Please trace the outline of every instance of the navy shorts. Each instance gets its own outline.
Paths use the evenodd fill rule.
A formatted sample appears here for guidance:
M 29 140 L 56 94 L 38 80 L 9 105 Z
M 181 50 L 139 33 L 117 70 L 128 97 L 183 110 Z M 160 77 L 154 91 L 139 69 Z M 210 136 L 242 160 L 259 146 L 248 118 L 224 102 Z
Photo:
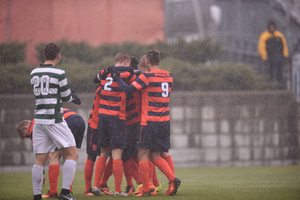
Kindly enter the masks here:
M 101 116 L 100 118 L 99 116 L 98 128 L 98 132 L 100 136 L 99 141 L 98 140 L 100 148 L 106 148 L 110 147 L 112 149 L 122 149 L 126 148 L 126 141 L 125 124 L 125 120 L 120 120 L 119 117 L 111 116 Z
M 127 144 L 127 145 L 123 152 L 122 157 L 122 161 L 125 162 L 131 158 L 135 158 L 137 155 L 136 143 L 138 138 L 138 135 L 140 127 L 140 123 L 139 122 L 129 126 L 126 126 Z
M 152 151 L 155 151 L 168 152 L 170 148 L 170 122 L 148 122 L 147 126 L 141 126 L 140 129 L 136 146 L 136 148 L 149 149 Z
M 67 124 L 74 136 L 76 144 L 76 147 L 80 149 L 82 144 L 84 134 L 85 130 L 85 122 L 82 117 L 78 116 L 73 116 L 75 117 L 70 116 L 65 119 L 67 123 Z
M 98 135 L 97 129 L 92 129 L 88 123 L 87 134 L 87 141 L 86 150 L 87 154 L 93 155 L 100 156 L 101 152 L 101 148 L 100 148 L 98 143 L 99 137 L 99 133 Z

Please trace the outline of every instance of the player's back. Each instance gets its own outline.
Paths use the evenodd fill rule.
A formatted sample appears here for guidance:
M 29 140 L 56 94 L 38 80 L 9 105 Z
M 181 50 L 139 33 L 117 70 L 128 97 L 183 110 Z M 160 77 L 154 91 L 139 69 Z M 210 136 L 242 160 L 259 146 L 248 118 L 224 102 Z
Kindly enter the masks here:
M 139 76 L 139 79 L 143 82 L 142 85 L 146 83 L 147 87 L 143 86 L 145 89 L 141 90 L 142 92 L 142 108 L 141 125 L 147 125 L 147 122 L 170 122 L 169 111 L 169 103 L 171 90 L 173 83 L 173 78 L 170 72 L 162 70 L 154 70 L 145 73 Z
M 40 65 L 40 66 L 31 71 L 30 78 L 33 91 L 36 101 L 34 118 L 36 119 L 35 122 L 37 124 L 52 124 L 62 122 L 62 101 L 71 101 L 71 92 L 68 85 L 66 76 L 64 70 L 57 68 L 52 65 Z
M 141 98 L 140 91 L 135 91 L 132 93 L 127 95 L 126 102 L 126 126 L 129 126 L 136 123 L 140 123 L 141 113 Z
M 100 97 L 99 116 L 118 116 L 120 120 L 125 120 L 125 116 L 126 98 L 127 95 L 122 91 L 117 82 L 113 81 L 113 79 L 109 74 L 106 78 L 105 80 L 101 80 L 101 93 Z M 120 72 L 120 76 L 124 81 L 124 82 L 128 84 L 132 83 L 135 79 L 136 77 L 133 71 L 130 67 L 113 67 Z
M 71 109 L 65 108 L 63 108 L 63 117 L 68 123 L 68 120 L 73 118 L 74 117 L 82 117 L 80 115 L 75 112 L 70 110 Z

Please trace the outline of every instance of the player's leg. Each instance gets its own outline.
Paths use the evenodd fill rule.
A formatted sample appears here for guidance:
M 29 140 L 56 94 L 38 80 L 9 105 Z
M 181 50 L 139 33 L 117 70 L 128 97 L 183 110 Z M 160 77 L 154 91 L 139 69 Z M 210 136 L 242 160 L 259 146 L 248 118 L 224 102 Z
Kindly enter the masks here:
M 105 170 L 106 161 L 110 154 L 110 149 L 109 147 L 107 148 L 101 148 L 101 153 L 96 162 L 95 171 L 94 185 L 92 191 L 94 195 L 99 196 L 101 195 L 101 192 L 99 187 L 101 179 L 102 176 Z
M 78 154 L 74 137 L 66 122 L 64 121 L 51 126 L 49 126 L 49 131 L 51 135 L 51 137 L 55 144 L 58 149 L 62 149 L 65 160 L 64 164 L 62 169 L 63 175 L 62 189 L 60 195 L 59 193 L 59 198 L 64 199 L 74 199 L 70 193 L 70 189 L 74 178 L 78 156 Z
M 150 155 L 151 160 L 155 161 L 153 162 L 163 173 L 168 179 L 169 181 L 169 188 L 167 192 L 169 195 L 173 195 L 176 194 L 177 190 L 177 189 L 181 183 L 179 179 L 177 181 L 177 179 L 171 169 L 169 165 L 160 155 L 161 152 L 151 152 Z
M 95 163 L 97 156 L 100 156 L 100 148 L 98 145 L 98 139 L 99 137 L 96 130 L 90 127 L 90 124 L 88 124 L 87 133 L 87 142 L 86 147 L 87 157 L 84 169 L 85 183 L 85 188 L 84 195 L 90 196 L 94 196 L 94 194 L 92 192 L 92 180 L 94 168 Z
M 151 195 L 151 193 L 149 185 L 149 176 L 150 172 L 149 163 L 148 159 L 150 150 L 148 149 L 144 149 L 140 148 L 141 149 L 138 149 L 139 167 L 139 173 L 143 186 L 142 192 L 138 194 L 134 193 L 137 195 L 135 196 L 140 196 Z
M 121 194 L 122 192 L 121 187 L 123 175 L 123 163 L 121 159 L 122 155 L 123 149 L 112 149 L 113 167 L 113 172 L 115 180 L 115 192 L 118 192 L 115 194 Z
M 94 196 L 93 192 L 92 194 L 92 189 L 91 185 L 92 179 L 94 168 L 95 161 L 97 156 L 95 155 L 87 154 L 87 157 L 86 162 L 84 168 L 85 185 L 85 188 L 84 195 L 89 196 Z
M 161 157 L 166 160 L 170 167 L 173 173 L 175 174 L 175 169 L 173 161 L 171 156 L 169 152 L 161 152 Z
M 113 173 L 112 167 L 113 165 L 113 159 L 110 157 L 105 166 L 105 170 L 103 174 L 102 178 L 100 182 L 100 190 L 107 195 L 113 195 L 113 192 L 110 191 L 107 185 L 107 182 L 109 178 Z
M 127 161 L 130 159 L 128 153 L 127 149 L 125 148 L 123 152 L 122 159 L 124 167 L 124 174 L 126 181 L 127 184 L 125 193 L 129 194 L 128 195 L 132 194 L 133 191 L 134 193 L 134 188 L 133 181 L 132 177 L 133 177 L 131 172 L 132 170 L 130 165 L 129 164 L 130 161 Z
M 155 190 L 156 192 L 160 192 L 162 189 L 162 187 L 158 180 L 156 172 L 156 168 L 154 164 L 153 165 L 153 178 L 152 176 L 154 187 L 155 185 Z
M 153 144 L 154 142 L 153 150 L 150 154 L 150 158 L 153 163 L 160 169 L 169 180 L 169 184 L 168 193 L 169 195 L 173 195 L 177 193 L 177 190 L 181 183 L 181 181 L 177 178 L 175 176 L 167 161 L 160 156 L 162 151 L 163 152 L 168 152 L 170 148 L 170 124 L 168 123 L 161 123 L 157 126 L 152 126 L 152 132 L 157 136 L 161 136 L 159 137 L 153 137 Z
M 141 184 L 141 182 L 138 171 L 138 162 L 134 162 L 136 161 L 132 158 L 137 158 L 137 150 L 136 148 L 137 134 L 139 130 L 140 125 L 139 123 L 135 123 L 129 126 L 126 126 L 127 144 L 127 145 L 123 152 L 122 159 L 124 166 L 124 174 L 126 178 L 127 185 L 125 193 L 130 194 L 134 192 L 135 192 L 135 188 L 133 184 L 132 178 L 134 178 L 137 184 Z
M 115 183 L 115 191 L 114 195 L 117 196 L 128 196 L 127 194 L 122 192 L 121 187 L 123 176 L 123 167 L 122 156 L 123 150 L 126 146 L 125 120 L 121 120 L 116 118 L 111 117 L 113 118 L 109 118 L 109 124 L 110 132 L 109 130 L 110 136 L 110 146 L 112 150 L 113 166 L 113 171 Z
M 154 165 L 150 160 L 150 158 L 148 158 L 149 168 L 149 186 L 151 193 L 151 195 L 156 195 L 155 187 L 153 183 L 153 173 Z
M 127 179 L 126 175 L 127 177 L 128 175 L 130 179 L 131 177 L 131 182 L 127 181 L 127 184 L 126 193 L 131 194 L 131 193 L 136 191 L 134 191 L 135 189 L 132 181 L 132 177 L 134 178 L 137 184 L 137 185 L 142 184 L 140 177 L 138 172 L 139 168 L 138 164 L 132 159 L 134 158 L 131 158 L 124 162 L 123 160 L 124 165 L 124 174 L 126 178 Z M 127 171 L 126 173 L 125 172 L 126 171 Z M 126 174 L 127 173 L 127 175 Z
M 44 167 L 48 159 L 48 152 L 54 152 L 55 148 L 55 144 L 49 136 L 48 133 L 48 126 L 38 124 L 34 124 L 33 129 L 33 153 L 36 154 L 36 160 L 34 166 L 33 164 L 32 173 L 32 182 L 33 186 L 34 200 L 38 200 L 42 199 L 41 191 L 42 189 L 43 179 L 43 175 Z
M 50 191 L 49 189 L 48 193 L 42 196 L 44 198 L 50 198 L 54 197 L 56 198 L 58 197 L 57 190 L 57 184 L 60 171 L 59 159 L 62 152 L 62 149 L 58 150 L 56 150 L 52 153 L 49 153 L 49 172 L 48 170 L 49 177 Z
M 59 195 L 63 195 L 66 196 L 70 194 L 71 190 L 71 185 L 72 185 L 75 174 L 77 161 L 78 157 L 78 153 L 75 145 L 70 147 L 66 148 L 63 149 L 63 152 L 66 157 L 66 159 L 64 163 L 62 171 L 63 173 L 63 178 L 61 194 Z
M 33 188 L 34 200 L 41 200 L 42 198 L 41 192 L 42 188 L 42 183 L 44 167 L 47 161 L 48 157 L 48 153 L 43 153 L 39 154 L 36 154 L 36 160 L 34 166 L 33 164 L 32 173 L 32 180 Z

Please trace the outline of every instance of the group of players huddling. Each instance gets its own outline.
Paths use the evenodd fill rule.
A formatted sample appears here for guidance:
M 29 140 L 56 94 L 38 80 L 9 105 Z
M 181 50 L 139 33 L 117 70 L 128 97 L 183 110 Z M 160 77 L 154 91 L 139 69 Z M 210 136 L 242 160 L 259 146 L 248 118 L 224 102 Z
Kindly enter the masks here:
M 175 175 L 174 165 L 169 151 L 170 147 L 170 127 L 169 104 L 171 90 L 173 83 L 173 78 L 170 72 L 159 69 L 160 53 L 156 50 L 150 50 L 140 60 L 140 71 L 135 70 L 139 60 L 122 52 L 115 55 L 115 64 L 103 70 L 95 77 L 94 82 L 98 84 L 92 110 L 88 121 L 87 136 L 87 158 L 84 170 L 86 188 L 83 195 L 98 196 L 103 192 L 108 195 L 123 196 L 133 195 L 138 196 L 149 196 L 154 195 L 161 190 L 161 185 L 156 178 L 155 165 L 166 176 L 169 182 L 169 186 L 165 194 L 170 195 L 176 195 L 181 182 Z M 80 104 L 80 100 L 75 93 L 70 91 L 64 70 L 55 67 L 60 59 L 60 47 L 53 43 L 48 43 L 44 49 L 45 62 L 31 72 L 31 82 L 36 100 L 34 123 L 31 127 L 34 154 L 38 155 L 32 171 L 34 200 L 56 197 L 60 199 L 75 199 L 72 195 L 72 186 L 78 154 L 74 137 L 63 117 L 62 101 Z M 65 160 L 63 168 L 63 179 L 62 190 L 58 196 L 56 188 L 57 180 L 50 180 L 51 153 L 58 151 L 62 152 Z M 49 155 L 49 173 L 50 189 L 47 195 L 41 195 L 43 171 Z M 107 187 L 107 179 L 114 174 L 115 191 L 113 194 Z M 124 173 L 127 184 L 126 191 L 122 193 L 121 186 Z M 95 163 L 94 188 L 90 187 Z M 18 130 L 21 137 L 21 131 L 24 126 L 19 124 Z M 133 184 L 132 176 L 137 184 L 136 190 Z M 22 130 L 29 130 L 28 126 Z M 57 155 L 54 160 L 59 160 Z M 82 138 L 79 142 L 81 147 Z

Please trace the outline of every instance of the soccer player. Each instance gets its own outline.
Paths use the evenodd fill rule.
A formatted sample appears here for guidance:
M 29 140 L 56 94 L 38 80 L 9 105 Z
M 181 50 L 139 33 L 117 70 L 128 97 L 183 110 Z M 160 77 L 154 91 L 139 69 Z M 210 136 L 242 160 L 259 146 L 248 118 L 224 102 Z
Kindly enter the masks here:
M 134 187 L 132 177 L 135 179 L 138 186 L 142 184 L 139 176 L 138 169 L 138 162 L 134 161 L 137 156 L 137 150 L 135 146 L 137 141 L 137 136 L 140 124 L 140 115 L 141 107 L 140 103 L 141 99 L 139 91 L 134 92 L 134 93 L 127 95 L 126 102 L 126 127 L 127 145 L 123 152 L 122 156 L 122 160 L 124 164 L 124 174 L 126 179 L 127 185 L 125 193 L 129 195 L 136 191 Z M 135 56 L 130 56 L 130 67 L 136 72 L 139 62 L 138 58 L 134 57 Z
M 101 178 L 106 180 L 104 186 L 101 187 L 99 185 L 101 177 L 101 176 L 96 175 L 98 172 L 97 164 L 96 163 L 95 176 L 95 187 L 99 188 L 100 187 L 101 191 L 97 189 L 93 194 L 93 192 L 91 187 L 91 183 L 93 174 L 94 166 L 97 156 L 100 156 L 100 152 L 101 152 L 100 148 L 98 144 L 99 139 L 99 135 L 97 130 L 98 126 L 98 122 L 99 118 L 98 114 L 100 99 L 100 95 L 101 85 L 99 84 L 96 90 L 92 109 L 88 120 L 87 137 L 87 157 L 84 169 L 85 183 L 86 188 L 84 192 L 84 195 L 89 196 L 100 196 L 102 190 L 105 194 L 112 195 L 114 194 L 108 189 L 106 183 L 108 179 L 112 173 L 112 159 L 110 158 L 106 165 L 103 177 Z
M 105 80 L 101 80 L 101 90 L 99 110 L 99 122 L 98 127 L 100 136 L 100 140 L 101 154 L 97 161 L 99 173 L 97 175 L 101 177 L 105 168 L 106 159 L 110 156 L 110 151 L 113 159 L 113 171 L 115 182 L 115 196 L 128 196 L 127 194 L 122 192 L 121 188 L 123 173 L 123 163 L 121 159 L 122 157 L 123 150 L 126 146 L 125 121 L 125 117 L 126 97 L 125 93 L 121 90 L 116 82 L 115 83 L 109 73 Z M 130 57 L 126 53 L 120 52 L 115 57 L 115 64 L 114 68 L 118 69 L 120 72 L 120 76 L 125 82 L 129 84 L 133 82 L 136 78 L 133 71 L 130 67 Z M 102 70 L 98 76 L 99 78 L 106 70 Z
M 36 154 L 36 160 L 32 170 L 32 182 L 33 186 L 34 200 L 42 200 L 41 192 L 44 167 L 47 161 L 49 152 L 54 152 L 55 148 L 61 149 L 66 159 L 63 166 L 63 178 L 62 189 L 58 198 L 65 200 L 76 200 L 70 193 L 70 189 L 75 173 L 78 154 L 74 137 L 69 127 L 63 118 L 62 102 L 72 102 L 79 105 L 81 102 L 75 93 L 71 93 L 66 76 L 65 71 L 56 67 L 61 58 L 59 45 L 52 43 L 48 43 L 44 48 L 44 54 L 45 62 L 38 67 L 32 70 L 30 76 L 30 80 L 35 98 L 34 120 L 33 131 L 33 153 Z
M 58 150 L 58 149 L 53 152 L 49 153 L 49 179 L 50 189 L 47 194 L 41 196 L 45 199 L 55 197 L 53 198 L 58 198 L 57 189 L 57 183 L 60 171 L 60 168 L 59 161 L 62 151 L 62 149 Z M 80 149 L 81 147 L 85 129 L 85 123 L 82 117 L 76 113 L 66 108 L 63 108 L 64 113 L 63 116 L 75 139 L 76 143 L 76 147 Z M 19 123 L 17 127 L 17 130 L 21 139 L 28 138 L 32 139 L 32 133 L 34 122 L 34 118 L 32 121 L 28 120 L 24 120 Z M 69 191 L 72 192 L 72 186 Z
M 170 148 L 170 128 L 169 105 L 169 99 L 173 82 L 173 78 L 170 72 L 159 69 L 160 53 L 156 50 L 147 51 L 146 58 L 146 63 L 150 71 L 140 75 L 132 84 L 128 85 L 120 78 L 120 74 L 118 71 L 112 72 L 112 76 L 122 90 L 127 94 L 129 94 L 137 90 L 141 90 L 142 94 L 142 109 L 140 135 L 137 145 L 138 149 L 139 169 L 140 174 L 143 184 L 143 191 L 136 196 L 150 196 L 151 194 L 149 183 L 149 165 L 148 160 L 149 154 L 151 160 L 166 176 L 169 180 L 168 195 L 175 195 L 179 186 L 180 186 L 181 182 L 178 178 L 176 178 L 169 165 L 161 156 L 161 152 L 168 152 Z

